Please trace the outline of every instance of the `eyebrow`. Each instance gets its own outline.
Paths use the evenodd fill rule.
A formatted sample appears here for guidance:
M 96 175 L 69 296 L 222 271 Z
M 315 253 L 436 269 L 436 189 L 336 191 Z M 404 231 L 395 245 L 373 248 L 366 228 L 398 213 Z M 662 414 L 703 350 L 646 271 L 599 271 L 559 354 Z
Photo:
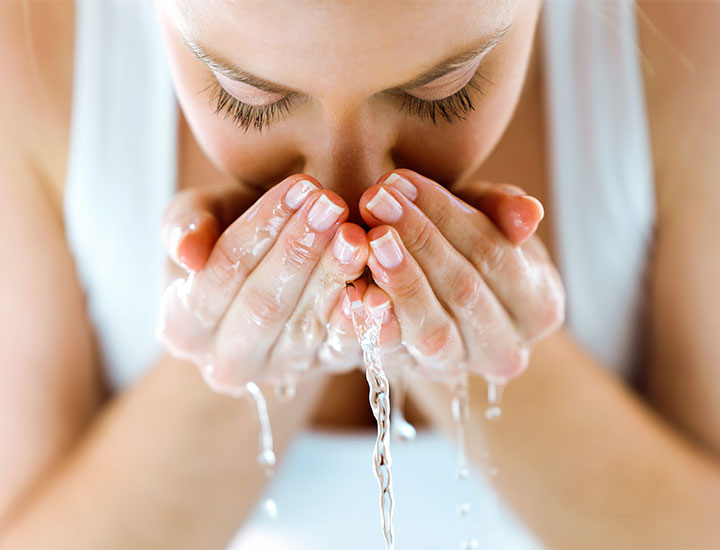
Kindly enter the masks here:
M 182 40 L 193 54 L 212 70 L 238 82 L 242 82 L 269 93 L 293 95 L 307 95 L 297 90 L 263 79 L 236 66 L 197 43 L 191 36 L 183 33 Z M 486 37 L 461 53 L 453 55 L 439 62 L 417 77 L 400 85 L 384 90 L 387 93 L 395 93 L 419 87 L 430 83 L 449 73 L 490 49 L 502 39 L 510 29 L 512 21 L 495 32 L 490 37 Z

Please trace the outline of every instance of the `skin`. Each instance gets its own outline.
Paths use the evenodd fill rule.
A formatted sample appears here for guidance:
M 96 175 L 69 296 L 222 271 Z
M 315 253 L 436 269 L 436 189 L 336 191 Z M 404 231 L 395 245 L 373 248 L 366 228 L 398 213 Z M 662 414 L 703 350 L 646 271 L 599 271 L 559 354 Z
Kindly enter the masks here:
M 255 432 L 247 407 L 207 391 L 191 363 L 164 355 L 138 383 L 111 401 L 104 394 L 93 350 L 91 327 L 83 312 L 82 296 L 62 233 L 61 214 L 72 52 L 72 14 L 58 2 L 33 5 L 34 51 L 50 97 L 39 95 L 25 46 L 20 4 L 4 3 L 0 17 L 4 69 L 18 76 L 0 91 L 0 165 L 3 212 L 0 233 L 33 236 L 33 247 L 20 239 L 3 239 L 1 255 L 12 259 L 2 273 L 3 300 L 15 312 L 3 322 L 0 434 L 9 451 L 2 456 L 0 516 L 0 544 L 9 547 L 55 544 L 69 546 L 219 546 L 226 543 L 263 488 L 253 448 L 237 459 L 237 436 L 252 438 Z M 713 147 L 720 135 L 715 97 L 720 93 L 714 54 L 720 46 L 713 25 L 718 8 L 706 2 L 691 4 L 653 2 L 640 4 L 665 37 L 692 60 L 698 69 L 689 78 L 686 67 L 646 27 L 640 27 L 643 50 L 656 68 L 656 77 L 645 79 L 652 135 L 659 211 L 658 243 L 650 272 L 652 310 L 646 366 L 648 383 L 641 393 L 631 392 L 561 328 L 537 344 L 527 370 L 505 390 L 502 423 L 483 423 L 485 384 L 472 376 L 469 457 L 482 468 L 485 442 L 502 472 L 492 480 L 503 498 L 548 547 L 706 548 L 719 546 L 715 504 L 720 498 L 717 346 L 719 265 L 713 251 L 720 198 L 716 184 L 720 168 Z M 395 139 L 406 138 L 406 148 L 429 147 L 427 136 L 441 131 L 391 125 L 392 109 L 383 107 L 382 125 L 366 103 L 368 94 L 414 75 L 397 73 L 409 54 L 430 53 L 424 48 L 408 50 L 400 63 L 378 76 L 367 73 L 354 94 L 335 96 L 327 90 L 339 82 L 318 85 L 312 127 L 297 122 L 285 144 L 297 165 L 274 164 L 274 177 L 261 166 L 242 176 L 255 186 L 279 183 L 287 172 L 311 175 L 347 202 L 349 222 L 367 221 L 360 210 L 364 191 L 397 165 L 383 165 Z M 511 181 L 543 201 L 538 74 L 531 63 L 519 105 L 505 113 L 504 132 L 463 136 L 458 126 L 446 130 L 434 155 L 432 148 L 399 165 L 443 184 L 453 181 L 501 230 L 504 199 L 488 193 L 478 181 Z M 233 154 L 188 140 L 188 126 L 181 120 L 181 180 L 184 189 L 209 190 L 208 180 L 226 178 Z M 301 386 L 292 407 L 282 407 L 267 390 L 280 453 L 327 389 L 328 379 L 322 376 Z M 446 393 L 420 381 L 411 388 L 418 404 L 434 425 L 450 431 Z M 339 36 L 352 38 L 355 20 L 328 9 L 336 25 L 316 24 L 326 33 L 346 24 Z M 295 86 L 312 66 L 302 62 L 267 76 L 289 85 L 292 69 L 303 67 Z M 467 142 L 472 154 L 453 168 L 440 152 L 464 150 Z M 479 140 L 499 140 L 474 170 Z M 390 35 L 379 30 L 396 26 L 393 18 L 380 18 L 373 35 L 376 43 Z M 185 196 L 184 211 L 210 211 L 208 205 Z M 528 173 L 506 161 L 524 153 Z M 382 62 L 399 44 L 395 42 L 372 59 Z M 29 398 L 38 387 L 44 388 L 41 407 Z M 315 140 L 307 140 L 307 130 L 324 121 Z M 536 231 L 553 254 L 542 223 Z M 373 123 L 374 139 L 361 140 Z M 37 332 L 44 334 L 44 346 L 37 346 Z M 158 432 L 169 444 L 156 445 Z M 7 108 L 30 103 L 34 109 Z M 228 144 L 244 138 L 234 132 Z M 261 63 L 248 69 L 273 69 Z M 343 126 L 353 138 L 343 141 Z M 422 130 L 426 139 L 410 139 Z M 495 118 L 495 108 L 481 116 Z
M 220 237 L 212 251 L 216 236 L 227 228 L 212 215 L 192 218 L 176 206 L 166 217 L 166 244 L 171 255 L 199 269 L 190 291 L 178 281 L 167 295 L 163 340 L 168 347 L 197 363 L 214 389 L 236 394 L 250 378 L 280 380 L 317 366 L 334 369 L 357 365 L 361 353 L 348 315 L 338 315 L 345 282 L 358 280 L 367 257 L 373 280 L 366 288 L 368 301 L 407 306 L 390 312 L 381 352 L 390 371 L 409 366 L 418 372 L 445 380 L 463 361 L 472 371 L 510 380 L 526 369 L 530 343 L 553 331 L 563 320 L 564 290 L 543 246 L 535 240 L 519 250 L 510 247 L 529 238 L 545 212 L 538 200 L 503 197 L 498 186 L 486 188 L 484 211 L 509 233 L 504 236 L 475 208 L 408 172 L 419 192 L 417 207 L 394 201 L 395 207 L 406 211 L 398 238 L 411 248 L 417 231 L 430 238 L 397 273 L 384 269 L 367 243 L 388 233 L 381 213 L 368 210 L 381 186 L 367 189 L 358 170 L 338 172 L 333 151 L 356 155 L 360 166 L 380 169 L 388 163 L 419 165 L 419 158 L 430 159 L 436 179 L 459 190 L 470 170 L 490 152 L 507 124 L 518 100 L 529 58 L 540 3 L 480 3 L 470 10 L 461 5 L 424 4 L 407 22 L 400 5 L 372 12 L 371 18 L 360 17 L 361 4 L 327 5 L 320 12 L 301 10 L 289 17 L 271 4 L 258 9 L 242 3 L 223 17 L 220 2 L 200 11 L 194 2 L 157 2 L 176 92 L 191 131 L 210 160 L 240 185 L 260 189 L 271 186 L 278 166 L 301 168 L 307 178 L 331 192 L 324 196 L 351 216 L 357 210 L 366 226 L 377 227 L 366 236 L 359 224 L 343 223 L 337 230 L 357 250 L 351 265 L 343 266 L 327 251 L 336 249 L 338 236 L 327 246 L 333 231 L 317 233 L 295 217 L 284 223 L 276 244 L 261 261 L 243 259 L 257 246 L 242 234 L 250 223 L 241 218 Z M 425 100 L 441 100 L 463 87 L 480 65 L 484 73 L 511 68 L 482 96 L 464 123 L 430 125 L 389 110 L 393 102 L 380 91 L 412 79 L 433 63 L 491 36 L 511 24 L 511 29 L 489 51 L 430 83 L 406 91 Z M 235 120 L 219 117 L 208 108 L 207 77 L 214 78 L 236 99 L 257 106 L 281 101 L 285 95 L 237 84 L 196 58 L 184 42 L 190 39 L 211 55 L 310 96 L 282 122 L 273 122 L 268 132 L 239 132 Z M 323 30 L 328 39 L 344 44 L 338 52 L 305 71 L 301 59 L 318 57 L 318 41 L 311 39 Z M 258 199 L 252 227 L 264 228 L 282 203 L 265 195 Z M 480 240 L 500 249 L 494 260 L 508 265 L 505 274 L 494 277 L 481 249 L 469 245 Z M 474 319 L 495 316 L 491 349 L 472 345 L 482 329 Z M 277 284 L 281 259 L 301 257 L 307 261 Z M 346 62 L 353 52 L 391 50 L 393 55 L 365 56 L 360 64 Z M 512 273 L 527 268 L 525 286 L 533 290 L 521 298 Z M 267 19 L 283 21 L 271 34 L 256 35 L 254 29 Z M 244 269 L 230 279 L 216 274 L 229 271 L 240 260 Z M 298 140 L 307 126 L 316 129 L 319 138 Z M 379 195 L 404 200 L 390 185 Z M 443 254 L 445 271 L 427 268 Z M 308 230 L 317 240 L 311 247 L 301 245 Z M 354 22 L 351 28 L 335 23 L 341 14 Z M 378 37 L 381 19 L 396 21 Z M 187 294 L 194 314 L 181 314 Z M 422 39 L 432 33 L 438 39 L 423 49 Z M 436 147 L 440 141 L 452 143 L 451 154 Z M 304 26 L 302 37 L 296 37 L 289 24 Z M 442 206 L 432 214 L 427 210 L 433 200 Z M 439 33 L 432 28 L 438 20 L 447 22 Z M 437 230 L 434 223 L 442 216 L 449 221 Z M 450 306 L 454 319 L 442 310 L 441 302 Z M 332 349 L 318 345 L 323 341 L 336 342 Z M 219 295 L 211 288 L 225 280 Z M 286 194 L 290 184 L 282 182 L 281 191 Z M 390 47 L 400 36 L 402 47 Z M 240 343 L 234 334 L 249 336 Z M 468 234 L 467 223 L 478 227 Z M 502 191 L 523 192 L 507 186 Z

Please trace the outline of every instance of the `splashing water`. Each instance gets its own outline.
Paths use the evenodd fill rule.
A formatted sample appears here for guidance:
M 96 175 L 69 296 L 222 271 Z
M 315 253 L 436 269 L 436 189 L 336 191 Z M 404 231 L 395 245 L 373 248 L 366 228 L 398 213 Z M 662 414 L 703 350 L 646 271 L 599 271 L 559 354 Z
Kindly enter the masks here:
M 253 399 L 255 405 L 255 409 L 260 429 L 259 441 L 260 447 L 260 451 L 257 458 L 257 462 L 264 471 L 265 475 L 269 478 L 273 475 L 276 462 L 272 434 L 266 401 L 259 387 L 253 382 L 247 382 L 245 388 L 248 393 Z M 276 501 L 272 498 L 268 498 L 263 501 L 262 508 L 265 514 L 271 519 L 275 519 L 278 513 Z
M 408 422 L 404 415 L 404 409 L 406 401 L 407 387 L 406 373 L 401 371 L 394 376 L 390 378 L 390 385 L 392 389 L 393 397 L 391 420 L 391 433 L 393 437 L 401 441 L 405 441 L 414 440 L 417 434 L 416 430 L 412 424 Z
M 451 401 L 451 410 L 456 432 L 456 439 L 459 451 L 458 456 L 458 463 L 455 475 L 456 479 L 466 479 L 469 473 L 467 462 L 465 433 L 469 411 L 468 384 L 467 375 L 464 371 L 456 380 L 453 389 L 453 395 Z
M 455 473 L 455 478 L 464 484 L 469 475 L 469 470 L 467 458 L 466 443 L 467 424 L 469 415 L 469 403 L 468 380 L 467 372 L 463 367 L 463 372 L 456 378 L 452 386 L 451 411 L 455 429 L 456 442 L 458 447 L 458 461 Z M 460 503 L 456 506 L 456 512 L 459 517 L 464 519 L 469 515 L 471 507 L 469 502 L 465 501 Z M 477 548 L 477 546 L 472 546 L 474 538 L 466 538 L 461 541 L 460 546 L 461 549 Z
M 494 420 L 501 416 L 502 411 L 499 405 L 504 387 L 505 383 L 503 379 L 492 377 L 487 377 L 487 387 L 488 395 L 487 399 L 490 406 L 485 411 L 485 417 L 489 420 Z
M 347 283 L 346 288 L 352 319 L 363 353 L 363 359 L 366 366 L 366 376 L 369 387 L 369 401 L 378 426 L 378 432 L 373 457 L 373 470 L 380 487 L 380 503 L 382 528 L 387 550 L 394 550 L 394 534 L 392 521 L 394 502 L 390 466 L 391 466 L 390 441 L 390 409 L 389 384 L 379 357 L 380 320 L 366 313 L 360 300 L 353 301 L 349 288 L 356 288 L 351 283 Z

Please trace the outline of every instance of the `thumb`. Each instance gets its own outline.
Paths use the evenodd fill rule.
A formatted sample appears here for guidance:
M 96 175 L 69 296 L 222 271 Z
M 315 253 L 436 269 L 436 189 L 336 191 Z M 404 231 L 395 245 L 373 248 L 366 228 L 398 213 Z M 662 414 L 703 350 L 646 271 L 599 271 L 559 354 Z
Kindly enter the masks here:
M 219 235 L 257 199 L 259 193 L 244 185 L 233 181 L 210 184 L 201 187 L 185 189 L 175 194 L 166 207 L 161 220 L 161 235 L 163 243 L 169 256 L 177 265 L 191 271 L 197 271 L 203 268 Z
M 524 190 L 517 186 L 503 183 L 494 183 L 483 181 L 476 181 L 471 184 L 453 191 L 458 197 L 487 215 L 514 245 L 519 245 L 531 236 L 544 216 L 544 208 L 541 202 L 536 198 L 526 194 Z

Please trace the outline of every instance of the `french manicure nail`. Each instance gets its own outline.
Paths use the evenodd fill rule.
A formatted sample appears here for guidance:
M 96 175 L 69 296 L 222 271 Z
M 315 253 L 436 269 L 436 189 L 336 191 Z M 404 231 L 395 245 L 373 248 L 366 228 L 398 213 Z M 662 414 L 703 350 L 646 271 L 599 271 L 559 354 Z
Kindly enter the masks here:
M 313 205 L 308 214 L 307 220 L 310 226 L 317 231 L 323 231 L 331 227 L 337 220 L 343 212 L 343 208 L 330 200 L 324 193 Z
M 402 260 L 402 252 L 391 231 L 387 231 L 385 234 L 369 243 L 376 257 L 383 267 L 391 269 L 399 265 Z
M 365 206 L 378 219 L 386 223 L 392 223 L 398 220 L 402 214 L 402 207 L 396 199 L 381 186 L 379 190 L 375 195 Z
M 285 199 L 287 205 L 292 209 L 297 209 L 305 200 L 311 191 L 319 189 L 317 185 L 307 180 L 300 180 L 294 184 L 286 194 Z
M 352 262 L 355 255 L 358 250 L 358 247 L 351 245 L 345 240 L 341 231 L 337 235 L 337 237 L 333 246 L 333 254 L 340 262 L 346 264 Z
M 383 183 L 391 185 L 396 188 L 411 201 L 414 201 L 417 196 L 417 188 L 406 179 L 394 172 L 387 177 Z

